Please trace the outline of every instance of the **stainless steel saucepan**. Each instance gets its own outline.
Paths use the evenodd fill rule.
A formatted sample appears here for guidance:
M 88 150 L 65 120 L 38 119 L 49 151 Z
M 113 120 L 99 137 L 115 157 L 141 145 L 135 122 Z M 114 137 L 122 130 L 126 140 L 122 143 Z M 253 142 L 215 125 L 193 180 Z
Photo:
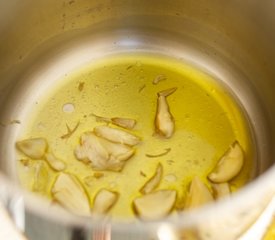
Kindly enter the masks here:
M 259 220 L 267 206 L 271 207 L 275 189 L 275 169 L 273 165 L 275 158 L 275 34 L 275 2 L 271 0 L 260 1 L 256 0 L 195 0 L 102 0 L 98 1 L 90 0 L 0 0 L 0 123 L 6 123 L 19 117 L 25 120 L 32 103 L 57 77 L 90 61 L 110 53 L 133 51 L 159 52 L 189 62 L 210 73 L 225 83 L 234 93 L 245 109 L 255 136 L 257 151 L 257 167 L 254 180 L 229 199 L 215 203 L 190 212 L 182 213 L 178 218 L 149 223 L 98 222 L 89 218 L 83 218 L 72 215 L 59 208 L 49 209 L 46 201 L 21 189 L 17 182 L 16 169 L 16 159 L 14 155 L 14 144 L 20 124 L 16 123 L 0 126 L 0 198 L 10 213 L 18 229 L 24 232 L 29 239 L 35 240 L 110 239 L 114 240 L 131 239 L 189 239 L 218 240 L 245 239 L 246 234 L 253 232 L 252 237 L 248 238 L 257 240 L 261 238 L 263 227 L 254 223 Z

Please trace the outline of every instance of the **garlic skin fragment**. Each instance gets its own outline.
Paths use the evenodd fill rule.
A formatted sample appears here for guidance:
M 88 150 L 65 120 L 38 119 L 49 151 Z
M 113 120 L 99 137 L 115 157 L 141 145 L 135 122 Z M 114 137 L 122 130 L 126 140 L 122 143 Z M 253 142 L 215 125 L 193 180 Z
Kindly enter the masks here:
M 76 147 L 75 151 L 75 155 L 78 160 L 92 163 L 91 164 L 93 169 L 98 170 L 102 170 L 121 171 L 125 164 L 127 160 L 131 158 L 135 152 L 135 150 L 129 147 L 124 145 L 111 142 L 105 139 L 101 138 L 97 136 L 92 132 L 86 132 L 81 137 L 81 141 L 80 145 Z
M 231 192 L 230 187 L 228 183 L 224 183 L 216 184 L 212 183 L 212 187 L 214 196 L 216 200 L 226 197 L 230 196 Z
M 174 205 L 176 201 L 177 194 L 175 190 L 158 190 L 160 191 L 153 192 L 142 196 L 137 198 L 133 201 L 133 205 L 135 212 L 141 219 L 146 220 L 158 220 L 168 215 L 173 209 Z
M 64 207 L 78 215 L 90 215 L 90 205 L 88 197 L 83 187 L 77 179 L 73 175 L 65 173 L 60 173 L 57 177 L 57 178 L 53 186 L 51 191 L 53 198 L 54 199 L 58 202 Z
M 18 150 L 19 150 L 27 156 L 35 160 L 42 159 L 44 156 L 48 148 L 48 144 L 46 140 L 47 139 L 41 138 L 30 138 L 32 139 L 28 139 L 16 142 L 16 146 Z
M 189 191 L 186 197 L 185 204 L 185 209 L 192 209 L 198 207 L 199 207 L 214 200 L 212 195 L 207 186 L 201 181 L 199 177 L 195 176 L 190 185 Z
M 61 160 L 57 158 L 51 153 L 46 153 L 45 156 L 45 160 L 47 161 L 51 168 L 55 170 L 56 171 L 62 171 L 66 169 L 66 164 Z
M 244 154 L 242 149 L 239 143 L 237 141 L 232 144 L 228 150 L 222 157 L 219 161 L 214 169 L 208 176 L 209 180 L 210 180 L 215 183 L 222 183 L 230 181 L 232 179 L 238 175 L 242 168 L 244 163 Z
M 140 139 L 136 136 L 125 131 L 107 126 L 98 126 L 94 128 L 94 131 L 97 136 L 104 138 L 112 142 L 129 145 L 129 146 L 133 146 L 138 144 L 139 142 L 140 144 Z
M 153 191 L 159 184 L 161 180 L 163 173 L 163 166 L 159 163 L 156 170 L 154 174 L 145 184 L 140 190 L 141 193 L 143 194 L 147 194 Z
M 155 118 L 155 130 L 157 134 L 166 138 L 169 138 L 173 136 L 175 126 L 174 119 L 170 111 L 170 109 L 166 98 L 170 95 L 175 92 L 177 88 L 172 88 L 160 92 L 158 93 L 157 106 L 157 110 Z
M 96 195 L 94 199 L 93 210 L 92 208 L 92 213 L 98 215 L 102 215 L 108 213 L 115 204 L 117 202 L 119 195 L 117 192 L 113 192 L 106 189 L 101 189 Z
M 115 118 L 111 118 L 111 120 L 112 124 L 116 125 L 120 127 L 128 129 L 132 129 L 134 128 L 136 124 L 136 120 L 127 118 L 123 118 L 113 117 Z

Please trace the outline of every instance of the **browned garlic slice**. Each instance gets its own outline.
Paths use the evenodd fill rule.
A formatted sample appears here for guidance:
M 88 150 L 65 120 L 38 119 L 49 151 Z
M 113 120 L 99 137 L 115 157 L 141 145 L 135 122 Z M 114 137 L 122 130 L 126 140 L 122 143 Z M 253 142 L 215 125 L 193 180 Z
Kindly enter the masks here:
M 123 118 L 115 117 L 116 118 L 111 118 L 111 120 L 113 124 L 123 128 L 129 129 L 133 129 L 134 128 L 136 124 L 136 120 L 127 118 Z
M 16 146 L 18 150 L 19 150 L 27 156 L 31 158 L 32 159 L 42 159 L 44 156 L 47 150 L 48 146 L 46 139 L 42 138 L 30 138 L 32 139 L 28 139 L 16 142 Z
M 134 209 L 136 213 L 141 219 L 148 220 L 158 220 L 168 215 L 172 210 L 174 206 L 176 199 L 177 194 L 175 190 L 158 190 L 160 191 L 153 192 L 142 196 L 135 199 L 133 202 Z
M 208 176 L 208 177 L 212 182 L 217 183 L 221 183 L 230 181 L 232 179 L 238 175 L 242 168 L 244 163 L 244 156 L 243 151 L 239 143 L 237 141 L 232 144 L 228 150 L 222 157 L 219 161 L 214 169 Z
M 166 138 L 170 138 L 173 135 L 174 131 L 174 120 L 172 115 L 170 112 L 169 106 L 166 98 L 170 95 L 175 92 L 177 88 L 172 88 L 160 92 L 158 93 L 157 106 L 157 110 L 155 118 L 155 130 L 157 134 Z
M 159 163 L 154 174 L 145 184 L 140 190 L 141 193 L 143 194 L 147 194 L 153 191 L 159 184 L 160 183 L 163 172 L 163 168 L 161 164 L 162 163 Z
M 113 192 L 106 189 L 101 189 L 96 195 L 94 200 L 92 212 L 95 214 L 100 215 L 108 213 L 115 204 L 117 202 L 119 195 L 117 192 Z
M 231 193 L 230 187 L 228 183 L 224 183 L 216 184 L 212 183 L 212 186 L 215 199 L 220 199 L 224 197 L 229 196 Z
M 189 191 L 186 197 L 185 204 L 185 209 L 192 209 L 203 205 L 209 202 L 213 201 L 213 197 L 208 188 L 200 179 L 200 178 L 196 176 L 192 181 L 190 185 Z
M 131 148 L 127 146 L 120 144 L 114 143 L 102 138 L 98 137 L 92 132 L 86 132 L 81 137 L 81 141 L 80 145 L 76 147 L 75 151 L 75 155 L 78 160 L 85 161 L 90 161 L 94 169 L 98 170 L 102 170 L 121 171 L 125 164 L 127 160 L 131 158 L 135 151 Z
M 159 74 L 161 75 L 156 76 L 152 82 L 155 86 L 156 85 L 161 81 L 163 81 L 167 79 L 167 77 L 163 74 Z
M 57 178 L 53 186 L 51 191 L 54 199 L 58 202 L 64 207 L 78 215 L 89 215 L 90 213 L 90 206 L 88 197 L 83 187 L 77 179 L 73 175 L 65 173 L 60 173 L 57 177 Z
M 45 155 L 45 159 L 51 167 L 52 168 L 57 171 L 62 171 L 66 168 L 66 164 L 61 160 L 57 158 L 51 153 L 46 153 Z
M 35 192 L 39 192 L 43 194 L 47 191 L 46 188 L 47 188 L 49 179 L 48 178 L 48 170 L 46 165 L 47 164 L 41 161 L 36 161 L 34 165 L 34 174 L 32 190 Z
M 107 126 L 98 126 L 94 128 L 94 131 L 97 136 L 101 137 L 113 142 L 117 143 L 124 144 L 132 146 L 137 145 L 140 141 L 140 139 L 136 136 L 125 131 Z

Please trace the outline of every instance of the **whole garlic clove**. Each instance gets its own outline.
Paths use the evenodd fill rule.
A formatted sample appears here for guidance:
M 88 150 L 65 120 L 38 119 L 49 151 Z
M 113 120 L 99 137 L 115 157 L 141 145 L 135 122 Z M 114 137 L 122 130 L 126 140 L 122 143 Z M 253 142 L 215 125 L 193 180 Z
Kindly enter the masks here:
M 137 198 L 133 201 L 133 205 L 135 212 L 141 219 L 148 220 L 158 220 L 168 215 L 173 209 L 176 199 L 177 194 L 175 190 L 158 190 L 160 191 L 153 192 L 142 196 Z
M 36 160 L 38 159 L 42 159 L 44 156 L 47 150 L 48 146 L 46 139 L 42 138 L 30 138 L 32 139 L 27 139 L 20 141 L 16 142 L 16 146 L 18 150 L 19 150 L 27 156 L 31 158 Z
M 195 176 L 190 185 L 189 191 L 186 197 L 184 209 L 192 209 L 201 206 L 214 200 L 212 195 L 211 193 L 205 184 L 201 181 L 199 177 Z
M 45 155 L 45 159 L 51 167 L 53 169 L 56 171 L 62 171 L 66 169 L 66 164 L 61 160 L 57 158 L 56 157 L 56 156 L 51 153 L 46 153 Z
M 138 145 L 136 144 L 140 143 L 140 139 L 136 136 L 120 129 L 112 128 L 108 126 L 98 126 L 94 128 L 94 131 L 97 136 L 104 138 L 108 140 L 116 143 L 125 144 L 131 146 Z
M 55 182 L 51 190 L 54 201 L 55 200 L 62 205 L 62 206 L 78 215 L 90 215 L 90 205 L 88 197 L 83 187 L 78 180 L 73 175 L 65 173 L 60 173 L 57 177 Z
M 230 181 L 232 179 L 238 175 L 242 168 L 244 163 L 244 154 L 242 149 L 239 143 L 237 141 L 232 144 L 228 150 L 224 155 L 219 161 L 214 169 L 208 176 L 209 180 L 210 180 L 215 183 L 221 183 Z
M 141 193 L 143 194 L 147 194 L 153 191 L 159 184 L 161 180 L 163 172 L 163 166 L 159 163 L 156 170 L 154 174 L 145 184 L 140 190 Z
M 115 204 L 117 202 L 119 195 L 117 192 L 113 192 L 106 189 L 101 189 L 96 195 L 94 200 L 92 212 L 97 215 L 100 215 L 107 214 Z

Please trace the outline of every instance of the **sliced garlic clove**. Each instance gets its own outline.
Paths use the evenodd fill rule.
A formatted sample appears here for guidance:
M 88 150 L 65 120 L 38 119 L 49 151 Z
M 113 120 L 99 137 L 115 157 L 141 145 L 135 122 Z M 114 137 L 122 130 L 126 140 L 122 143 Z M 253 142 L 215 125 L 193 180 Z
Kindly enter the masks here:
M 47 143 L 46 139 L 42 138 L 30 138 L 32 139 L 28 139 L 16 142 L 16 146 L 18 150 L 19 150 L 27 156 L 31 158 L 32 159 L 42 159 L 46 152 L 48 147 L 48 143 Z
M 117 192 L 113 192 L 105 189 L 101 189 L 96 195 L 94 201 L 92 212 L 97 215 L 102 215 L 108 213 L 115 204 L 117 202 L 119 195 Z
M 147 194 L 153 191 L 159 184 L 161 180 L 163 173 L 163 168 L 161 164 L 162 163 L 159 163 L 156 170 L 154 174 L 145 184 L 140 190 L 141 193 L 143 194 Z
M 107 126 L 99 126 L 94 128 L 94 131 L 97 136 L 101 137 L 113 142 L 117 143 L 124 144 L 132 146 L 137 145 L 139 142 L 140 144 L 140 139 L 136 136 L 125 131 Z
M 60 203 L 62 206 L 73 212 L 78 215 L 89 215 L 90 213 L 90 206 L 88 197 L 83 187 L 76 177 L 70 174 L 64 173 L 60 173 L 57 177 L 57 178 L 53 186 L 51 191 L 53 196 L 53 199 Z
M 107 162 L 109 157 L 109 153 L 108 152 L 102 144 L 99 138 L 92 132 L 87 132 L 82 135 L 80 145 L 76 147 L 75 151 L 75 155 L 78 160 L 83 161 L 89 161 L 95 169 L 103 169 Z
M 136 120 L 132 119 L 125 118 L 121 118 L 115 117 L 116 118 L 111 118 L 111 120 L 113 124 L 123 128 L 129 129 L 133 129 L 134 128 L 136 124 Z
M 224 183 L 216 184 L 212 183 L 212 186 L 215 199 L 220 199 L 230 195 L 231 193 L 230 187 L 228 183 Z
M 172 210 L 176 201 L 176 198 L 177 194 L 175 190 L 160 190 L 155 192 L 147 194 L 137 198 L 133 201 L 133 205 L 135 212 L 141 219 L 148 220 L 158 220 L 168 215 Z
M 39 162 L 35 162 L 34 167 L 34 174 L 32 190 L 35 192 L 38 192 L 44 194 L 47 190 L 49 178 L 48 174 L 48 170 L 46 165 L 44 162 L 40 161 Z
M 177 88 L 171 88 L 173 89 L 168 89 L 160 92 L 158 93 L 157 106 L 157 110 L 155 118 L 155 130 L 157 134 L 166 138 L 170 138 L 173 135 L 175 126 L 173 117 L 170 111 L 170 110 L 166 97 L 170 95 L 175 92 Z
M 207 186 L 201 181 L 199 177 L 195 177 L 192 181 L 190 185 L 189 191 L 186 197 L 185 204 L 185 209 L 192 209 L 201 206 L 214 200 L 212 195 Z
M 82 161 L 89 161 L 92 165 L 93 169 L 98 170 L 102 170 L 121 171 L 125 164 L 126 160 L 130 159 L 135 152 L 136 151 L 128 146 L 112 142 L 105 139 L 97 136 L 94 133 L 90 132 L 84 134 L 81 138 L 81 145 L 76 147 L 75 154 L 76 158 Z
M 66 169 L 66 164 L 61 160 L 57 158 L 51 153 L 46 153 L 45 155 L 45 159 L 51 167 L 52 168 L 57 171 L 62 171 Z
M 244 154 L 242 149 L 239 143 L 236 141 L 231 145 L 229 149 L 219 161 L 214 169 L 208 176 L 208 177 L 212 182 L 217 183 L 221 183 L 230 181 L 232 179 L 238 175 L 242 168 L 244 163 Z

